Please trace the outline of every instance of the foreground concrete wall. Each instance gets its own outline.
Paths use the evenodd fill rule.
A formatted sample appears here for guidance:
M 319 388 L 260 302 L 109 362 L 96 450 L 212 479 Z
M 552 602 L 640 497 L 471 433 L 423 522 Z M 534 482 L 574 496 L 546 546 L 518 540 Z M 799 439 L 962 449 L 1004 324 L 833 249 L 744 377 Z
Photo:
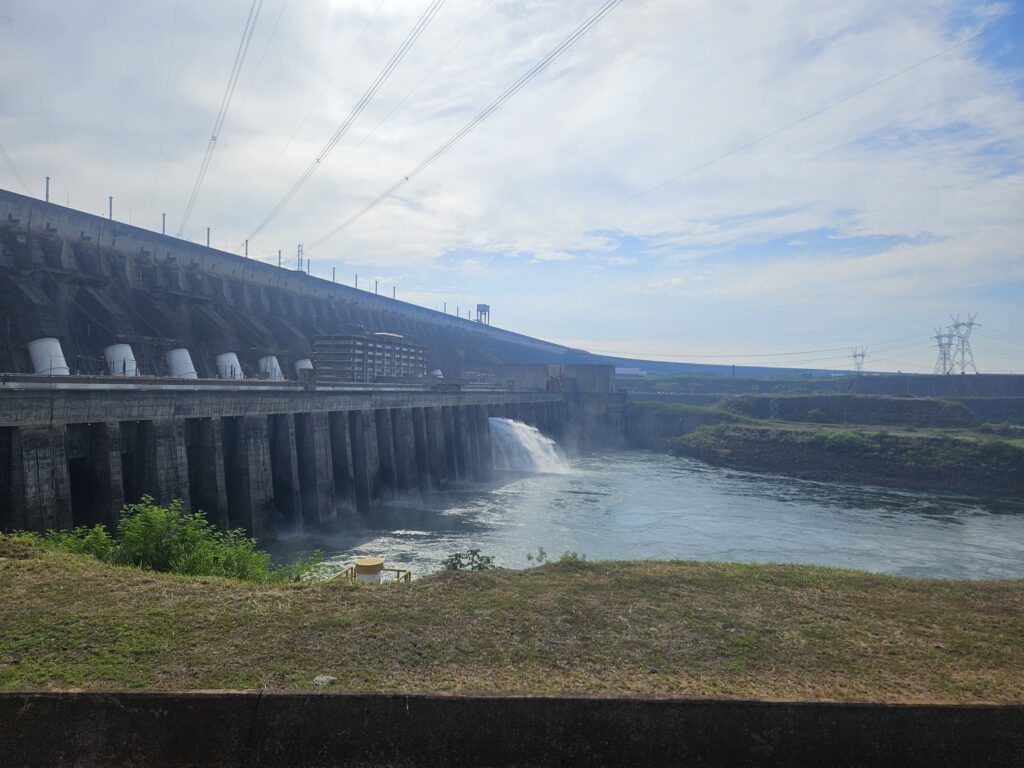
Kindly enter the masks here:
M 877 768 L 1018 767 L 1024 764 L 1024 705 L 982 706 L 759 702 L 755 701 L 465 697 L 303 694 L 0 693 L 0 762 L 5 768 L 123 766 L 251 766 L 340 768 L 350 766 L 449 768 L 489 766 L 631 766 L 674 766 L 792 768 L 803 766 Z

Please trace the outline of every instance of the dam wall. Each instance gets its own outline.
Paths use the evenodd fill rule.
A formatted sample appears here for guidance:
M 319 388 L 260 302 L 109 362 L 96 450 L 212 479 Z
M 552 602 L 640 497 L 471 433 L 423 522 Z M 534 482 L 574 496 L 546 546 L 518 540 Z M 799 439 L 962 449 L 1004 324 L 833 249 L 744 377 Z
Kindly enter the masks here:
M 71 373 L 110 374 L 103 350 L 116 343 L 131 344 L 141 375 L 167 375 L 166 352 L 180 347 L 190 350 L 199 379 L 216 376 L 215 356 L 228 352 L 237 353 L 246 377 L 259 377 L 258 360 L 270 354 L 278 357 L 286 376 L 294 379 L 293 363 L 313 357 L 312 339 L 319 334 L 391 332 L 427 347 L 428 369 L 441 369 L 450 378 L 483 366 L 507 363 L 593 363 L 601 360 L 587 353 L 327 280 L 0 189 L 0 372 L 33 372 L 28 343 L 40 338 L 58 338 Z
M 532 424 L 556 441 L 572 430 L 585 435 L 595 430 L 573 424 L 580 416 L 561 392 L 441 391 L 419 388 L 304 388 L 289 383 L 171 384 L 112 383 L 95 379 L 43 380 L 8 377 L 0 383 L 0 500 L 0 529 L 40 531 L 101 523 L 114 528 L 123 506 L 147 495 L 164 504 L 179 498 L 185 510 L 201 511 L 220 529 L 241 528 L 262 541 L 273 539 L 278 530 L 326 529 L 350 516 L 370 516 L 386 501 L 399 497 L 412 500 L 452 484 L 489 480 L 493 466 L 488 417 L 501 416 Z

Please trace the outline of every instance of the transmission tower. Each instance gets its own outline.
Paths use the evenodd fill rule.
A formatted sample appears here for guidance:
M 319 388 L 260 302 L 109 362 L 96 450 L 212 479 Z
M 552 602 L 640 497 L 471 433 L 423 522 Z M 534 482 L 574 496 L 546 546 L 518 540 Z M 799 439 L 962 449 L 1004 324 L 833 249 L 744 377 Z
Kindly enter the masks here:
M 935 332 L 935 336 L 931 337 L 935 340 L 938 350 L 938 354 L 933 373 L 936 375 L 944 375 L 953 373 L 953 366 L 951 350 L 955 337 L 954 333 L 937 328 L 932 328 Z
M 967 321 L 961 321 L 959 315 L 950 317 L 953 322 L 948 329 L 955 335 L 956 347 L 953 353 L 951 362 L 953 370 L 959 366 L 959 373 L 964 374 L 968 368 L 977 374 L 973 353 L 970 346 L 970 338 L 973 327 L 978 326 L 975 320 L 977 313 L 969 314 Z
M 851 349 L 851 354 L 854 364 L 854 369 L 857 374 L 863 373 L 864 361 L 867 356 L 867 347 L 855 348 L 857 347 Z

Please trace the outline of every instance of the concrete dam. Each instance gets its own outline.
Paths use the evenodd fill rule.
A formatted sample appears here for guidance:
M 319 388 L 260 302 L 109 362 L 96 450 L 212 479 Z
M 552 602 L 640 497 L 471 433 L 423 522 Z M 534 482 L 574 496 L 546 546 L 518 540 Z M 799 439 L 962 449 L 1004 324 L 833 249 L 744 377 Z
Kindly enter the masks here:
M 584 446 L 614 443 L 622 434 L 622 400 L 614 391 L 614 370 L 582 352 L 44 202 L 0 190 L 0 500 L 0 529 L 42 530 L 117 521 L 121 507 L 149 494 L 162 504 L 177 498 L 222 528 L 242 528 L 259 539 L 272 539 L 278 527 L 327 528 L 347 515 L 369 515 L 391 497 L 415 497 L 459 482 L 487 480 L 493 470 L 488 417 L 499 416 L 526 422 L 556 440 Z M 379 336 L 402 341 L 374 354 L 387 375 L 387 355 L 420 363 L 444 376 L 371 377 L 355 382 L 321 377 L 315 339 L 343 335 L 355 346 Z
M 215 376 L 217 355 L 235 353 L 246 372 L 255 372 L 258 359 L 276 355 L 283 371 L 313 356 L 314 337 L 342 332 L 387 332 L 403 335 L 426 348 L 428 368 L 453 378 L 487 365 L 531 363 L 595 364 L 607 362 L 591 354 L 355 288 L 45 202 L 0 190 L 0 372 L 34 372 L 29 346 L 37 338 L 58 338 L 70 372 L 97 374 L 108 372 L 104 349 L 120 342 L 131 345 L 140 375 L 168 375 L 167 351 L 187 348 L 199 377 Z

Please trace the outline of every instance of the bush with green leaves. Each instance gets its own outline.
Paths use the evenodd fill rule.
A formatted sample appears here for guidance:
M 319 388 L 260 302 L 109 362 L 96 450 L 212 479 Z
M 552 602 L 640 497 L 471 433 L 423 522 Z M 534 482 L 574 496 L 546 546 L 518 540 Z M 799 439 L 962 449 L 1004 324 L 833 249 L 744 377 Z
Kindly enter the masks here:
M 320 553 L 287 566 L 272 566 L 270 554 L 257 549 L 255 540 L 240 529 L 220 532 L 200 513 L 185 513 L 178 499 L 165 506 L 157 505 L 151 497 L 145 495 L 140 501 L 123 508 L 115 537 L 102 525 L 36 534 L 20 534 L 47 548 L 88 555 L 110 563 L 191 576 L 219 576 L 258 582 L 298 581 L 317 570 L 323 561 Z
M 557 557 L 557 562 L 562 563 L 587 562 L 587 554 L 567 550 Z M 539 566 L 547 563 L 552 562 L 546 551 L 543 547 L 539 547 L 536 554 L 529 552 L 526 556 L 527 561 L 535 564 Z
M 445 570 L 457 570 L 480 571 L 492 570 L 496 567 L 493 562 L 494 558 L 490 556 L 481 555 L 479 549 L 470 549 L 465 552 L 458 552 L 450 555 L 442 561 L 442 568 Z

